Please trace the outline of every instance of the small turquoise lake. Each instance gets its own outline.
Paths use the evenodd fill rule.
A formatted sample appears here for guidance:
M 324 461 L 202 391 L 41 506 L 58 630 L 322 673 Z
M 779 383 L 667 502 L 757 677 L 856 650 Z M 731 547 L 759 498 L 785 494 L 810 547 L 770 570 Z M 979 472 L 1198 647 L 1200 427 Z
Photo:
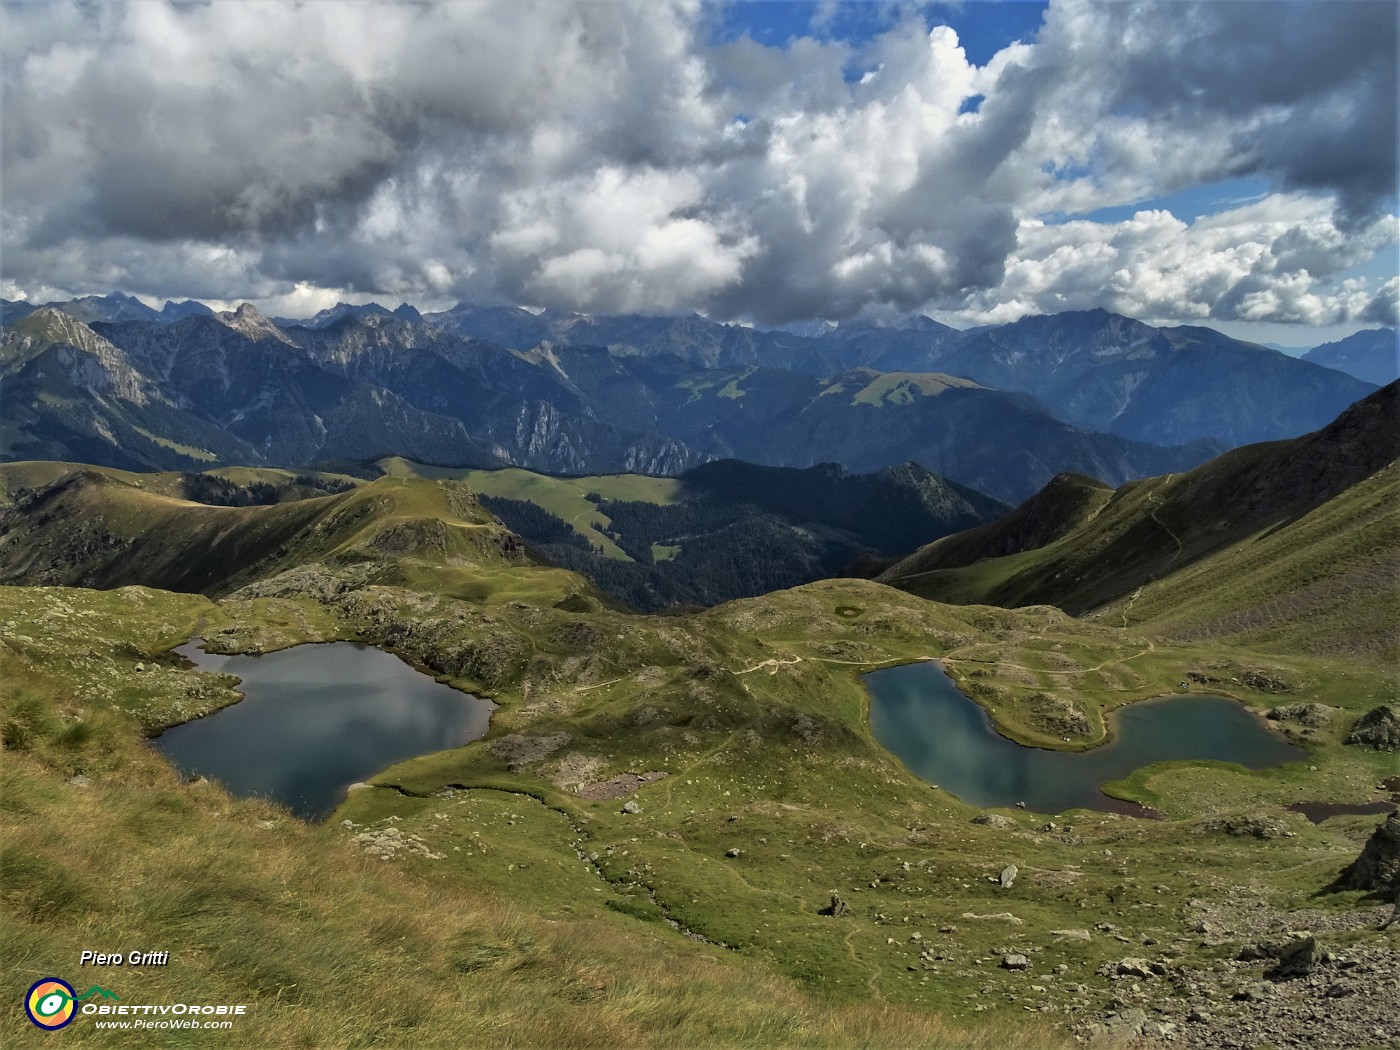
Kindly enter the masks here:
M 1133 813 L 1140 808 L 1105 795 L 1101 787 L 1149 764 L 1166 761 L 1209 760 L 1236 763 L 1251 769 L 1270 768 L 1303 758 L 1306 754 L 1239 702 L 1218 696 L 1178 696 L 1134 703 L 1118 709 L 1110 717 L 1110 741 L 1083 752 L 1066 752 L 1023 746 L 997 733 L 987 712 L 962 692 L 936 663 L 922 662 L 874 671 L 862 676 L 871 698 L 870 724 L 877 741 L 899 758 L 917 776 L 978 807 L 1011 807 L 1022 801 L 1031 810 L 1050 814 L 1080 808 Z
M 260 656 L 207 654 L 193 641 L 175 650 L 206 672 L 238 675 L 244 700 L 204 717 L 169 729 L 151 742 L 181 772 L 217 780 L 237 796 L 267 796 L 306 820 L 324 819 L 341 802 L 348 786 L 410 757 L 461 746 L 486 734 L 494 703 L 439 683 L 388 652 L 353 642 L 302 645 Z

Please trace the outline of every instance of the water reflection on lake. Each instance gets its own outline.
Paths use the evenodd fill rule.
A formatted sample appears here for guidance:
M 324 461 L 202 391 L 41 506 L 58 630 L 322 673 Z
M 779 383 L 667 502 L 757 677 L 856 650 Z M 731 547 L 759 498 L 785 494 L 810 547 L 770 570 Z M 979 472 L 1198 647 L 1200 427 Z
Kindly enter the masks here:
M 485 734 L 494 704 L 435 681 L 386 651 L 352 642 L 303 645 L 259 656 L 206 654 L 193 642 L 175 650 L 205 671 L 238 675 L 244 700 L 203 718 L 168 729 L 152 742 L 180 771 L 220 781 L 236 796 L 264 795 L 284 805 L 305 819 L 323 819 L 339 804 L 348 786 L 406 758 L 463 745 Z
M 1238 701 L 1219 697 L 1183 696 L 1133 703 L 1112 714 L 1111 741 L 1084 752 L 1064 752 L 1021 746 L 996 732 L 986 711 L 963 693 L 936 663 L 923 662 L 879 670 L 862 676 L 871 696 L 870 721 L 875 738 L 918 776 L 979 807 L 1006 807 L 1021 802 L 1034 811 L 1053 813 L 1079 807 L 1132 813 L 1137 807 L 1105 796 L 1100 787 L 1150 763 L 1175 760 L 1219 760 L 1259 770 L 1299 759 L 1306 755 Z

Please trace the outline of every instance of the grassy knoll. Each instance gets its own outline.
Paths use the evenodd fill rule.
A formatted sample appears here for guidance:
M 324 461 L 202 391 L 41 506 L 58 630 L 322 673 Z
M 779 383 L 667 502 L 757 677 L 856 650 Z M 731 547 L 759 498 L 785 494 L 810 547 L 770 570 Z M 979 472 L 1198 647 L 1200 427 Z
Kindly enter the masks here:
M 564 521 L 609 557 L 621 560 L 631 560 L 603 530 L 612 523 L 586 495 L 596 492 L 608 500 L 671 505 L 679 499 L 682 483 L 678 479 L 629 474 L 569 478 L 548 476 L 517 468 L 485 470 L 430 467 L 395 457 L 381 461 L 378 466 L 388 475 L 437 479 L 448 478 L 464 481 L 478 493 L 531 502 Z

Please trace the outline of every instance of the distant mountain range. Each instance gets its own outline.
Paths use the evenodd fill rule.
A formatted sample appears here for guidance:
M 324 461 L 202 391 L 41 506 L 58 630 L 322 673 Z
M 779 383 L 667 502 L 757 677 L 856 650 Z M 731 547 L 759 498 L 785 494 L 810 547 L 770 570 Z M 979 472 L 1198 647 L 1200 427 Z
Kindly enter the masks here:
M 1380 328 L 1358 332 L 1341 340 L 1321 345 L 1303 354 L 1303 360 L 1350 374 L 1367 382 L 1383 385 L 1400 378 L 1400 342 L 1395 328 Z
M 1031 317 L 1009 324 L 960 332 L 925 317 L 905 326 L 840 325 L 816 337 L 719 324 L 700 317 L 590 317 L 461 304 L 451 310 L 426 317 L 451 331 L 523 350 L 540 346 L 605 346 L 618 355 L 674 356 L 712 368 L 773 367 L 825 376 L 858 366 L 883 371 L 937 372 L 971 379 L 984 386 L 1033 395 L 1061 419 L 1089 429 L 1166 446 L 1210 439 L 1225 447 L 1294 435 L 1324 424 L 1370 389 L 1364 382 L 1342 380 L 1271 349 L 1233 339 L 1206 327 L 1157 328 L 1100 310 Z
M 168 303 L 158 311 L 116 294 L 36 309 L 6 302 L 0 373 L 8 414 L 0 434 L 0 458 L 78 460 L 133 469 L 197 469 L 221 462 L 294 467 L 368 461 L 390 455 L 455 466 L 519 465 L 544 472 L 675 474 L 717 457 L 802 468 L 829 461 L 862 472 L 910 461 L 1004 501 L 1019 502 L 1061 472 L 1077 472 L 1116 484 L 1147 474 L 1186 469 L 1235 444 L 1294 435 L 1321 425 L 1374 388 L 1361 380 L 1205 329 L 1159 329 L 1097 310 L 1030 319 L 962 333 L 926 318 L 898 328 L 848 324 L 803 335 L 718 324 L 699 317 L 603 317 L 463 305 L 440 314 L 341 304 L 303 323 L 269 320 L 247 305 L 219 315 L 196 303 Z

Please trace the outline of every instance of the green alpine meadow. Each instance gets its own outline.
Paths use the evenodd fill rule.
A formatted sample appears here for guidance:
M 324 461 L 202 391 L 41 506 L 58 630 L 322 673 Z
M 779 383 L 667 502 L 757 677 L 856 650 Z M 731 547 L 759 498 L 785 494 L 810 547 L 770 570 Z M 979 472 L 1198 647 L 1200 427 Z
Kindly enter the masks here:
M 1374 0 L 1046 0 L 949 4 L 260 0 L 8 3 L 0 62 L 0 1000 L 0 1046 L 276 1050 L 787 1050 L 1400 1050 L 1400 411 L 1399 10 Z

